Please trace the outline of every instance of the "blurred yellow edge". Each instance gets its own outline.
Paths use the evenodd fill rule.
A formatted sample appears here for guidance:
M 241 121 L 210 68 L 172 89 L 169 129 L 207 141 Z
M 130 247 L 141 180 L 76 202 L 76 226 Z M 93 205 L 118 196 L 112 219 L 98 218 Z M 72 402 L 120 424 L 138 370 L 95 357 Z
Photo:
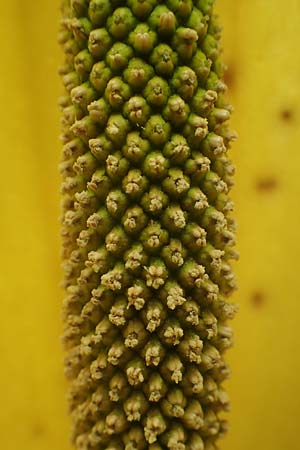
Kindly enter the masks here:
M 227 354 L 234 374 L 227 385 L 233 406 L 229 418 L 230 432 L 220 445 L 220 450 L 275 450 L 296 449 L 298 441 L 298 425 L 300 414 L 300 396 L 298 390 L 300 367 L 299 344 L 300 290 L 299 261 L 300 179 L 299 175 L 300 153 L 300 63 L 299 40 L 300 4 L 299 0 L 251 0 L 218 0 L 217 8 L 224 31 L 223 40 L 224 58 L 229 67 L 227 77 L 230 99 L 235 107 L 232 125 L 238 132 L 240 138 L 231 151 L 237 169 L 233 194 L 236 206 L 235 216 L 239 224 L 238 243 L 241 259 L 236 268 L 240 288 L 234 299 L 241 309 L 234 323 L 236 347 Z M 69 450 L 69 422 L 65 400 L 66 390 L 62 367 L 63 356 L 59 339 L 62 330 L 60 318 L 62 295 L 59 285 L 60 276 L 59 241 L 59 178 L 57 168 L 60 153 L 57 97 L 62 90 L 57 74 L 57 66 L 62 57 L 56 42 L 59 0 L 34 2 L 30 0 L 0 0 L 0 40 L 1 44 L 0 97 L 1 134 L 0 221 L 1 250 L 0 285 L 1 306 L 0 325 L 1 335 L 0 344 L 1 366 L 0 379 L 2 406 L 0 410 L 1 448 L 8 450 Z

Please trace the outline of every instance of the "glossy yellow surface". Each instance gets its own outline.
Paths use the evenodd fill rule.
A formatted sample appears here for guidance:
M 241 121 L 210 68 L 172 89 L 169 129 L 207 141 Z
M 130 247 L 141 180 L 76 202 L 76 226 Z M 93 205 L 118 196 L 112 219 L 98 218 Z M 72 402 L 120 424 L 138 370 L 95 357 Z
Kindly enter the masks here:
M 220 446 L 221 450 L 281 450 L 298 448 L 300 405 L 299 385 L 300 361 L 299 343 L 300 291 L 299 261 L 300 183 L 300 63 L 299 40 L 300 0 L 219 0 L 218 7 L 224 27 L 224 57 L 230 68 L 227 76 L 235 111 L 233 123 L 239 134 L 239 141 L 234 145 L 233 156 L 237 167 L 236 186 L 234 193 L 239 230 L 238 237 L 241 259 L 237 268 L 240 289 L 235 298 L 241 308 L 234 324 L 237 345 L 228 355 L 234 374 L 228 386 L 233 405 L 230 417 L 231 431 Z M 1 448 L 8 450 L 68 450 L 69 421 L 66 413 L 65 386 L 62 369 L 62 354 L 59 336 L 61 332 L 60 309 L 62 294 L 59 288 L 59 177 L 57 171 L 60 149 L 58 140 L 59 116 L 56 101 L 60 91 L 60 84 L 56 71 L 61 55 L 56 42 L 59 0 L 0 1 L 0 48 L 1 52 L 0 89 L 1 158 L 0 197 L 1 216 L 0 225 L 1 254 L 0 281 L 1 312 L 0 321 L 1 338 L 0 343 L 1 366 L 0 379 L 2 406 L 0 410 Z

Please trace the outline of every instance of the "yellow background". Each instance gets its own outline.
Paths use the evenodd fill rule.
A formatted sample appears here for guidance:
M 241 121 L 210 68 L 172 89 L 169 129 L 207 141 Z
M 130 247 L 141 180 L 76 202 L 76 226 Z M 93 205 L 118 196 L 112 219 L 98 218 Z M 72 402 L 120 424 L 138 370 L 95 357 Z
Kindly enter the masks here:
M 300 241 L 299 233 L 300 217 L 300 55 L 299 46 L 300 0 L 218 0 L 218 8 L 224 28 L 224 57 L 229 66 L 227 79 L 235 109 L 233 125 L 240 135 L 232 153 L 237 169 L 234 197 L 239 228 L 238 239 L 241 258 L 236 270 L 240 288 L 235 298 L 241 308 L 234 324 L 236 345 L 228 357 L 234 374 L 228 386 L 233 406 L 230 416 L 231 431 L 221 445 L 221 450 L 289 450 L 298 448 L 300 409 L 299 381 L 300 377 L 300 286 L 299 263 Z M 59 137 L 59 116 L 56 100 L 60 91 L 60 83 L 56 71 L 61 54 L 56 43 L 59 0 L 0 0 L 0 128 L 1 132 L 0 183 L 0 294 L 1 298 L 0 343 L 1 370 L 0 447 L 6 450 L 68 450 L 69 421 L 66 413 L 65 386 L 62 369 L 62 353 L 59 338 L 61 331 L 60 312 L 62 293 L 59 288 L 59 178 L 57 168 L 60 150 Z

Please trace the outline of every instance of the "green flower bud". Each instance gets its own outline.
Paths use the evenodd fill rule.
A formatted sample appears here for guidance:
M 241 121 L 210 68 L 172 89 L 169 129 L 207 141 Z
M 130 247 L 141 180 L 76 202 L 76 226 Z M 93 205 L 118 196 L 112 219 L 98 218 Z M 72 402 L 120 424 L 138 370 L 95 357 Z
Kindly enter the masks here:
M 184 369 L 184 367 L 177 353 L 168 352 L 168 353 L 163 362 L 161 366 L 161 372 L 163 376 L 166 381 L 172 384 L 174 383 L 177 384 L 181 382 L 183 377 Z
M 210 129 L 212 130 L 219 126 L 225 122 L 229 119 L 231 114 L 228 110 L 229 109 L 219 108 L 214 108 L 210 113 L 208 116 L 208 124 Z
M 148 103 L 153 106 L 157 107 L 161 107 L 165 105 L 167 101 L 170 94 L 170 89 L 167 81 L 162 78 L 158 77 L 153 77 L 147 84 L 146 88 L 144 90 L 144 95 Z
M 201 287 L 203 282 L 209 277 L 205 272 L 205 267 L 199 264 L 195 261 L 191 259 L 188 259 L 181 268 L 179 272 L 179 279 L 183 287 L 190 289 L 194 287 Z
M 122 7 L 115 9 L 112 15 L 108 17 L 106 25 L 109 32 L 115 39 L 121 41 L 125 39 L 129 33 L 134 27 L 136 24 L 136 20 L 132 13 L 130 9 L 126 7 Z
M 146 192 L 143 196 L 141 200 L 141 205 L 146 212 L 153 215 L 160 215 L 165 207 L 167 206 L 168 202 L 168 198 L 166 194 L 158 187 L 154 186 L 152 186 L 149 192 Z
M 157 36 L 155 32 L 150 29 L 146 23 L 139 23 L 135 28 L 129 35 L 128 42 L 136 51 L 138 53 L 145 55 L 149 54 L 153 49 L 154 45 L 155 45 L 157 40 Z
M 100 98 L 99 100 L 94 101 L 88 105 L 88 111 L 91 118 L 94 122 L 98 124 L 102 127 L 104 128 L 107 122 L 110 115 L 110 107 L 108 103 L 106 102 L 104 98 Z
M 76 242 L 79 248 L 84 248 L 87 252 L 93 249 L 95 245 L 99 244 L 99 239 L 98 241 L 97 233 L 92 229 L 83 229 L 76 240 Z
M 74 67 L 79 76 L 83 79 L 87 79 L 90 73 L 93 66 L 94 61 L 92 56 L 87 49 L 85 49 L 76 54 L 75 58 L 74 59 Z
M 183 289 L 179 286 L 177 282 L 170 280 L 171 281 L 167 281 L 163 288 L 160 291 L 160 299 L 166 304 L 169 309 L 174 310 L 179 306 L 184 304 L 186 301 L 185 295 Z
M 201 437 L 198 432 L 193 432 L 188 434 L 190 436 L 186 445 L 186 450 L 204 450 L 205 448 L 203 439 Z
M 72 89 L 70 93 L 71 95 L 71 99 L 74 105 L 78 105 L 80 107 L 84 110 L 87 110 L 88 105 L 96 99 L 96 93 L 92 86 L 91 86 L 89 82 L 85 83 L 77 86 Z
M 179 18 L 183 20 L 188 18 L 188 17 L 191 13 L 193 5 L 193 4 L 192 0 L 167 0 L 167 6 L 179 16 Z
M 212 35 L 208 34 L 207 33 L 201 44 L 202 49 L 209 59 L 213 61 L 218 57 L 220 51 L 219 47 L 219 43 L 217 39 Z
M 110 105 L 114 108 L 118 109 L 130 98 L 131 92 L 130 88 L 128 84 L 124 83 L 121 77 L 113 77 L 109 81 L 105 90 L 105 95 Z
M 120 148 L 125 140 L 126 136 L 130 129 L 128 121 L 120 114 L 114 114 L 110 116 L 105 129 L 105 132 L 108 138 L 116 145 Z
M 127 3 L 130 8 L 135 16 L 140 20 L 145 20 L 149 15 L 154 7 L 157 3 L 157 0 L 128 0 Z
M 89 146 L 90 150 L 93 155 L 98 161 L 102 163 L 105 162 L 109 154 L 111 154 L 113 150 L 113 145 L 111 141 L 104 135 L 106 134 L 102 134 L 97 137 L 97 138 L 89 140 Z
M 115 299 L 115 300 L 110 310 L 109 315 L 109 319 L 112 324 L 118 327 L 123 327 L 131 316 L 131 312 L 127 307 L 127 301 L 125 296 L 120 296 Z M 111 397 L 111 400 L 116 401 L 120 399 L 114 400 Z
M 160 222 L 150 221 L 149 225 L 142 231 L 140 239 L 146 251 L 153 253 L 158 253 L 163 246 L 168 242 L 168 233 L 166 230 L 162 229 L 159 223 Z
M 220 80 L 218 76 L 215 72 L 211 71 L 208 76 L 206 80 L 206 86 L 205 84 L 206 89 L 216 91 L 218 94 L 223 93 L 225 92 L 227 88 L 225 84 L 222 80 Z
M 127 429 L 128 425 L 125 414 L 121 408 L 116 408 L 115 410 L 111 412 L 107 417 L 106 415 L 105 426 L 105 432 L 109 435 L 117 435 Z
M 120 152 L 117 152 L 113 154 L 109 154 L 109 155 L 106 160 L 106 171 L 108 175 L 115 184 L 115 182 L 117 183 L 120 179 L 124 177 L 128 171 L 129 166 L 128 161 L 124 158 L 122 156 Z
M 183 200 L 183 204 L 184 208 L 188 211 L 192 218 L 200 219 L 199 218 L 203 211 L 208 205 L 207 199 L 204 193 L 197 187 L 191 187 L 193 188 L 189 189 L 186 195 Z
M 217 367 L 221 359 L 220 353 L 219 352 L 214 346 L 207 344 L 206 343 L 203 349 L 203 350 L 201 366 L 205 371 L 212 369 L 213 367 Z
M 225 217 L 221 212 L 216 210 L 213 206 L 209 206 L 204 212 L 201 219 L 201 226 L 203 226 L 207 232 L 208 236 L 208 237 L 212 237 L 214 234 L 218 233 L 222 233 L 222 232 L 227 230 L 227 222 Z
M 192 103 L 191 103 L 193 111 L 198 115 L 202 116 L 207 117 L 214 105 L 217 100 L 217 93 L 214 91 L 210 90 L 206 90 L 199 88 L 201 89 L 198 89 L 195 95 L 192 100 Z
M 141 392 L 133 392 L 126 400 L 124 403 L 124 409 L 127 419 L 129 422 L 142 420 L 141 419 L 146 412 L 148 408 L 148 403 L 143 393 Z
M 74 194 L 77 192 L 79 192 L 84 189 L 85 185 L 84 180 L 84 178 L 80 176 L 75 176 L 71 177 L 67 177 L 63 183 L 61 187 L 61 192 L 64 194 Z
M 177 23 L 177 19 L 173 12 L 168 9 L 165 5 L 157 5 L 151 14 L 148 20 L 150 27 L 157 31 L 159 35 L 165 38 L 171 36 L 175 31 Z
M 90 33 L 92 29 L 92 25 L 90 21 L 86 18 L 85 17 L 81 17 L 78 19 L 72 19 L 70 22 L 70 28 L 76 41 L 80 47 L 80 48 L 84 48 L 86 44 L 89 37 L 89 33 Z
M 134 348 L 137 350 L 144 346 L 144 345 L 148 338 L 148 334 L 146 330 L 145 329 L 143 322 L 142 322 L 138 319 L 134 319 L 129 321 L 127 325 L 123 330 L 123 334 L 125 346 L 128 348 Z
M 92 191 L 84 190 L 80 192 L 78 192 L 74 195 L 75 199 L 74 206 L 74 211 L 79 210 L 83 211 L 84 214 L 90 214 L 93 210 L 99 206 L 99 201 Z
M 220 40 L 221 36 L 222 27 L 219 25 L 218 21 L 218 17 L 216 14 L 212 14 L 209 22 L 208 31 L 209 34 L 215 37 L 215 39 Z M 218 63 L 223 64 L 223 63 L 219 58 Z
M 132 48 L 125 44 L 120 42 L 116 42 L 111 48 L 108 52 L 106 58 L 106 62 L 113 72 L 121 72 L 127 66 L 129 61 L 133 56 L 133 52 Z
M 166 311 L 163 306 L 161 302 L 154 300 L 152 300 L 148 302 L 147 303 L 142 311 L 142 317 L 147 330 L 151 332 L 152 333 L 158 328 L 166 317 Z
M 176 165 L 180 165 L 184 163 L 190 154 L 190 149 L 185 138 L 178 134 L 172 134 L 170 141 L 166 143 L 163 149 L 163 153 L 166 158 L 170 159 L 171 163 Z
M 166 264 L 169 268 L 175 270 L 182 266 L 184 262 L 184 260 L 187 254 L 186 250 L 182 245 L 180 240 L 175 239 L 171 239 L 169 244 L 163 248 L 162 253 L 162 257 L 163 257 Z
M 136 358 L 128 362 L 125 369 L 127 378 L 128 381 L 131 386 L 137 386 L 141 385 L 147 377 L 147 370 L 144 361 L 140 358 Z
M 90 81 L 93 86 L 98 92 L 99 95 L 103 95 L 104 92 L 108 82 L 110 79 L 112 75 L 111 69 L 108 66 L 107 68 L 106 64 L 102 61 L 93 65 L 90 75 Z
M 206 118 L 203 118 L 192 113 L 191 113 L 186 124 L 185 125 L 183 131 L 183 135 L 185 136 L 192 148 L 196 150 L 199 149 L 199 145 L 202 141 L 208 134 L 208 123 Z
M 108 352 L 107 358 L 109 363 L 114 366 L 118 366 L 122 365 L 127 362 L 130 358 L 132 354 L 125 346 L 122 340 L 116 340 L 118 341 L 114 341 L 110 348 Z
M 127 450 L 131 450 L 135 449 L 140 450 L 144 449 L 146 445 L 146 443 L 143 430 L 140 426 L 136 425 L 130 427 L 128 431 L 122 435 L 123 446 L 122 449 Z
M 113 222 L 111 217 L 107 211 L 104 207 L 101 207 L 98 211 L 90 216 L 87 221 L 87 227 L 93 230 L 97 231 L 101 237 L 108 233 L 111 229 L 113 225 Z
M 188 325 L 188 326 L 193 325 L 197 325 L 199 322 L 199 314 L 200 312 L 198 304 L 194 301 L 192 300 L 188 300 L 181 306 L 178 312 L 178 315 L 181 320 L 185 321 Z
M 126 269 L 136 275 L 140 274 L 142 267 L 146 264 L 147 264 L 148 257 L 146 253 L 145 253 L 141 244 L 137 243 L 132 246 L 129 250 L 127 250 L 124 256 L 125 266 Z M 127 231 L 123 223 L 124 228 L 126 232 L 128 232 Z
M 188 100 L 192 98 L 196 90 L 198 85 L 197 76 L 195 72 L 189 67 L 185 66 L 179 66 L 175 71 L 171 81 L 171 84 L 176 92 L 185 100 Z
M 179 205 L 174 205 L 170 204 L 164 212 L 161 219 L 163 224 L 168 230 L 171 233 L 177 234 L 181 232 L 185 227 L 187 223 L 187 214 L 183 211 Z
M 163 180 L 162 185 L 164 191 L 172 197 L 176 199 L 181 197 L 186 194 L 190 187 L 190 181 L 187 176 L 183 174 L 182 170 L 175 168 L 170 168 L 168 172 L 168 176 Z
M 171 129 L 170 123 L 164 121 L 164 119 L 159 115 L 152 115 L 146 124 L 143 133 L 144 137 L 148 138 L 154 145 L 160 146 L 164 144 L 169 140 Z
M 165 421 L 159 409 L 151 409 L 148 413 L 146 417 L 146 424 L 144 428 L 144 433 L 146 440 L 149 444 L 156 442 L 158 436 L 162 434 L 165 431 L 167 426 Z
M 212 14 L 212 10 L 215 0 L 197 0 L 197 7 L 205 14 L 211 15 Z
M 89 179 L 95 170 L 97 166 L 96 160 L 93 155 L 89 152 L 88 152 L 83 155 L 79 156 L 73 166 L 75 172 L 79 175 L 86 179 Z
M 167 77 L 171 76 L 178 62 L 178 57 L 176 52 L 172 50 L 172 48 L 166 44 L 158 44 L 154 49 L 150 56 L 150 62 L 154 67 L 157 74 Z
M 147 221 L 147 217 L 144 213 L 141 207 L 137 206 L 133 206 L 133 207 L 128 208 L 122 218 L 122 224 L 126 233 L 132 235 L 130 234 L 135 234 L 141 231 L 146 225 Z
M 88 445 L 91 446 L 103 445 L 107 439 L 105 435 L 105 424 L 104 420 L 100 419 L 96 423 L 92 428 L 90 433 L 86 436 L 85 434 L 79 436 L 76 440 L 76 446 L 82 446 L 82 442 L 79 438 L 83 437 L 83 442 L 88 442 Z
M 149 106 L 143 97 L 137 96 L 132 96 L 129 100 L 124 106 L 123 111 L 124 115 L 128 118 L 131 123 L 139 127 L 145 124 L 149 118 L 151 111 Z
M 172 41 L 172 45 L 176 50 L 178 54 L 184 61 L 188 61 L 191 59 L 197 48 L 198 35 L 196 31 L 191 28 L 179 27 L 176 31 L 174 37 Z
M 62 79 L 64 87 L 65 87 L 68 92 L 70 92 L 72 89 L 80 84 L 80 78 L 77 72 L 73 71 L 72 71 L 63 75 Z
M 143 387 L 145 393 L 147 397 L 150 402 L 159 402 L 160 399 L 163 398 L 167 391 L 167 387 L 163 379 L 159 373 L 157 372 L 153 372 L 149 378 L 148 383 Z
M 84 142 L 88 143 L 90 139 L 92 139 L 96 137 L 99 131 L 96 123 L 92 120 L 90 116 L 86 116 L 79 120 L 76 120 L 75 122 L 70 128 L 74 135 L 81 138 Z
M 143 308 L 146 302 L 149 299 L 150 293 L 149 289 L 142 280 L 137 280 L 135 284 L 132 286 L 128 288 L 127 293 L 128 307 L 133 306 L 137 310 L 139 310 Z
M 147 179 L 142 173 L 139 169 L 133 169 L 128 172 L 128 174 L 123 178 L 122 182 L 122 186 L 123 190 L 130 198 L 135 200 L 139 199 L 146 189 L 147 189 L 148 185 L 148 181 Z
M 123 76 L 125 80 L 133 89 L 138 90 L 142 89 L 147 83 L 154 74 L 153 68 L 143 60 L 139 58 L 132 58 L 129 62 L 128 66 L 124 71 Z
M 117 331 L 113 326 L 108 319 L 108 317 L 103 317 L 105 318 L 101 320 L 96 327 L 95 332 L 95 336 L 97 336 L 99 341 L 100 342 L 102 342 L 105 346 L 108 341 L 108 340 L 112 338 L 113 340 L 117 335 Z M 99 361 L 101 357 L 101 360 L 105 358 L 105 366 L 108 363 L 106 351 L 103 350 L 103 354 L 102 352 L 98 355 Z
M 116 256 L 120 256 L 128 247 L 129 241 L 127 236 L 124 231 L 122 227 L 118 226 L 116 226 L 108 233 L 105 239 L 105 241 L 106 249 L 111 253 Z
M 110 191 L 107 196 L 105 201 L 106 205 L 106 207 L 110 215 L 115 218 L 119 218 L 123 216 L 125 210 L 128 205 L 128 201 L 126 196 L 120 189 L 116 189 L 114 190 L 110 190 Z
M 84 15 L 86 11 L 87 7 L 87 0 L 71 0 L 70 3 L 70 5 L 74 13 L 77 17 L 80 17 Z
M 157 290 L 158 289 L 165 284 L 165 282 L 168 276 L 168 271 L 167 273 L 166 267 L 164 263 L 161 259 L 158 258 L 150 260 L 150 265 L 144 267 L 144 277 L 146 280 L 146 284 L 147 286 Z
M 220 351 L 224 351 L 233 346 L 233 333 L 231 328 L 220 324 L 220 325 L 217 326 L 217 336 L 213 343 L 218 349 Z
M 181 238 L 183 243 L 191 252 L 199 250 L 206 245 L 206 231 L 197 224 L 192 222 L 189 222 L 181 235 Z
M 148 140 L 144 139 L 140 136 L 139 132 L 132 132 L 127 134 L 126 143 L 123 147 L 122 150 L 123 155 L 133 164 L 137 164 L 141 162 L 150 149 L 150 144 Z
M 208 171 L 202 180 L 201 185 L 202 191 L 205 193 L 210 203 L 213 203 L 216 199 L 219 194 L 224 193 L 228 193 L 228 188 L 226 183 L 215 173 L 211 171 Z
M 201 317 L 197 326 L 196 329 L 199 334 L 202 340 L 203 339 L 211 340 L 217 336 L 217 320 L 215 316 L 208 310 L 204 310 L 201 315 Z
M 106 447 L 106 450 L 123 450 L 123 447 L 121 443 L 120 443 L 118 439 L 114 440 L 110 440 Z
M 188 27 L 193 29 L 197 32 L 199 40 L 200 41 L 204 38 L 207 32 L 208 26 L 207 20 L 207 16 L 203 14 L 200 10 L 195 7 L 194 6 L 187 22 Z
M 67 160 L 71 159 L 74 163 L 76 159 L 76 158 L 81 155 L 85 153 L 87 149 L 85 144 L 78 138 L 75 138 L 64 145 L 63 150 L 63 159 Z
M 196 365 L 190 365 L 185 372 L 181 386 L 185 395 L 190 396 L 194 396 L 201 393 L 203 390 L 203 377 L 199 369 Z
M 159 152 L 150 152 L 146 157 L 144 161 L 143 168 L 144 172 L 147 176 L 148 177 L 152 179 L 157 180 L 161 179 L 166 176 L 168 168 L 168 162 L 166 158 Z
M 199 85 L 203 85 L 207 79 L 210 73 L 210 69 L 212 63 L 200 49 L 198 49 L 190 62 L 190 66 L 196 74 L 198 79 Z M 207 89 L 212 89 L 207 87 Z
M 206 139 L 202 142 L 201 146 L 201 150 L 203 154 L 213 161 L 218 157 L 227 151 L 222 137 L 212 132 L 207 135 Z
M 233 201 L 229 199 L 227 194 L 223 193 L 221 193 L 217 195 L 214 206 L 215 206 L 217 210 L 221 211 L 224 215 L 226 215 L 234 210 L 234 205 Z
M 203 343 L 200 339 L 197 333 L 189 330 L 181 341 L 178 346 L 178 350 L 181 356 L 187 361 L 191 362 L 191 363 L 195 362 L 196 364 L 200 364 L 202 360 Z
M 176 423 L 171 425 L 166 433 L 162 436 L 161 441 L 165 444 L 166 448 L 171 449 L 169 450 L 181 449 L 185 449 L 185 442 L 187 438 L 187 435 L 182 425 Z
M 110 48 L 112 44 L 112 40 L 109 34 L 105 28 L 99 28 L 101 29 L 96 29 L 92 30 L 89 36 L 88 45 L 88 49 L 92 56 L 96 59 L 102 59 L 106 54 Z
M 84 115 L 83 111 L 82 110 L 79 106 L 75 105 L 71 105 L 64 109 L 64 110 L 60 121 L 63 127 L 70 127 L 76 120 L 80 120 Z
M 204 424 L 204 414 L 200 403 L 199 400 L 195 399 L 191 399 L 188 404 L 186 409 L 185 410 L 182 420 L 183 423 L 186 428 L 194 430 L 198 430 L 202 428 Z
M 107 18 L 111 13 L 112 9 L 110 0 L 90 0 L 89 4 L 88 13 L 90 19 L 92 23 L 95 27 L 98 26 L 102 26 L 104 25 Z
M 145 360 L 146 364 L 146 366 L 152 366 L 156 367 L 158 366 L 165 355 L 165 348 L 164 348 L 159 340 L 155 338 L 151 338 L 143 348 L 141 352 L 141 353 Z
M 173 318 L 172 319 L 166 320 L 163 325 L 161 329 L 159 331 L 159 336 L 162 341 L 166 344 L 171 346 L 175 346 L 179 344 L 182 337 L 183 337 L 184 333 L 179 321 Z
M 183 125 L 186 121 L 189 115 L 190 110 L 189 107 L 180 96 L 176 95 L 172 95 L 174 96 L 169 97 L 167 105 L 163 112 L 163 117 L 170 122 L 171 122 L 174 127 L 179 127 Z

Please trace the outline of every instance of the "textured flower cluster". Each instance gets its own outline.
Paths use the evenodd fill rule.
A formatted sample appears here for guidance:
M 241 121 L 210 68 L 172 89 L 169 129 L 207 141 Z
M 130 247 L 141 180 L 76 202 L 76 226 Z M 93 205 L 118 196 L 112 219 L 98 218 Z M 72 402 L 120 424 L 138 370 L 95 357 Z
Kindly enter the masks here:
M 64 0 L 62 7 L 62 19 L 59 39 L 66 57 L 60 71 L 66 94 L 61 100 L 63 153 L 60 168 L 62 176 L 62 234 L 66 297 L 63 304 L 65 327 L 63 339 L 66 350 L 65 371 L 70 381 L 69 404 L 73 422 L 72 440 L 77 450 L 161 450 L 215 450 L 217 440 L 226 430 L 226 423 L 219 413 L 228 409 L 228 398 L 221 386 L 229 372 L 222 355 L 232 342 L 232 333 L 226 321 L 234 315 L 235 307 L 225 299 L 236 287 L 229 260 L 236 258 L 234 247 L 234 222 L 231 217 L 233 206 L 229 196 L 234 168 L 226 152 L 235 136 L 226 125 L 232 110 L 223 98 L 226 87 L 222 79 L 224 67 L 219 59 L 219 29 L 212 11 L 214 0 Z

